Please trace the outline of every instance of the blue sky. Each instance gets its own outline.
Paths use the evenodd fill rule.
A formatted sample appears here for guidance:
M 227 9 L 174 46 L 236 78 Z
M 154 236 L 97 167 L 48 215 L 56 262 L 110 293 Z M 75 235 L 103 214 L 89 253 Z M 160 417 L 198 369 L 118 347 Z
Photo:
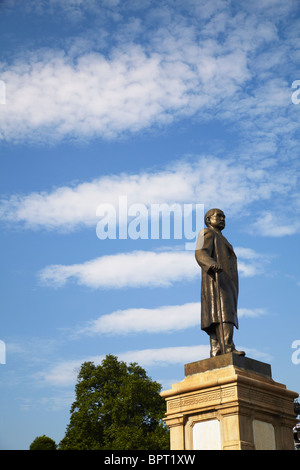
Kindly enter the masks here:
M 224 234 L 234 247 L 238 257 L 240 284 L 239 307 L 240 329 L 235 332 L 236 346 L 245 350 L 248 356 L 271 364 L 274 379 L 300 392 L 299 265 L 300 200 L 299 195 L 299 138 L 300 108 L 295 80 L 300 80 L 299 2 L 288 0 L 243 1 L 203 0 L 52 0 L 0 1 L 0 108 L 1 328 L 0 339 L 6 347 L 5 364 L 0 364 L 1 414 L 0 449 L 26 449 L 37 435 L 47 434 L 58 443 L 65 434 L 78 368 L 86 359 L 99 363 L 106 354 L 114 354 L 127 362 L 137 361 L 165 389 L 184 378 L 184 363 L 209 357 L 208 336 L 200 330 L 200 272 L 191 250 L 185 250 L 185 239 L 130 239 L 99 239 L 96 234 L 98 205 L 108 204 L 118 212 L 119 197 L 126 197 L 129 205 L 140 204 L 148 210 L 152 204 L 203 204 L 205 210 L 218 206 L 226 212 L 227 223 Z

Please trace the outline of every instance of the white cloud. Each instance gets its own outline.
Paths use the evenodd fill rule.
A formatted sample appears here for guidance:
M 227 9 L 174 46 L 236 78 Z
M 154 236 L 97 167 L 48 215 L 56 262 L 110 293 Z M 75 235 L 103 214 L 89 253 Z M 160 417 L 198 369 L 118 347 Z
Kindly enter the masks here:
M 267 99 L 265 79 L 254 100 L 249 80 L 256 76 L 256 52 L 265 44 L 278 44 L 278 35 L 276 27 L 271 21 L 247 12 L 234 14 L 225 2 L 207 2 L 201 6 L 190 3 L 183 14 L 182 5 L 178 6 L 167 3 L 163 7 L 158 3 L 149 7 L 143 18 L 125 15 L 126 7 L 118 2 L 101 2 L 100 9 L 95 1 L 79 1 L 65 2 L 53 0 L 46 10 L 48 15 L 58 7 L 75 18 L 82 18 L 84 12 L 93 12 L 98 21 L 89 28 L 89 36 L 83 34 L 72 41 L 68 38 L 61 49 L 30 50 L 24 58 L 0 65 L 1 78 L 7 84 L 7 105 L 1 109 L 0 119 L 1 129 L 0 138 L 13 141 L 28 139 L 57 141 L 66 137 L 81 139 L 95 137 L 114 138 L 126 132 L 136 132 L 154 125 L 165 125 L 179 118 L 203 113 L 203 117 L 234 118 L 247 117 L 248 110 L 260 115 L 266 114 L 269 103 L 275 104 L 277 110 L 286 106 L 285 96 L 287 91 L 282 92 L 282 82 L 278 81 L 277 94 L 270 93 Z M 101 18 L 114 18 L 113 34 L 114 40 L 113 46 L 108 39 L 112 34 Z M 259 65 L 264 72 L 270 68 L 268 60 Z M 35 10 L 46 11 L 36 2 L 30 2 Z M 134 11 L 141 2 L 126 2 Z M 103 47 L 98 48 L 100 34 Z M 86 45 L 81 49 L 79 43 Z
M 195 57 L 187 63 L 183 53 L 175 42 L 172 53 L 179 53 L 178 59 L 168 55 L 155 52 L 148 53 L 142 46 L 129 44 L 121 49 L 113 50 L 109 59 L 98 52 L 85 53 L 75 59 L 62 51 L 52 50 L 33 52 L 22 63 L 20 60 L 10 66 L 1 63 L 1 79 L 7 84 L 7 105 L 1 108 L 0 120 L 1 126 L 0 138 L 15 141 L 31 138 L 37 140 L 51 137 L 54 141 L 65 137 L 88 138 L 96 136 L 114 138 L 127 131 L 136 132 L 153 125 L 159 125 L 171 122 L 178 116 L 194 114 L 198 110 L 231 95 L 237 90 L 238 84 L 242 84 L 248 76 L 245 57 L 241 51 L 233 51 L 221 58 L 212 56 L 212 51 L 199 49 Z M 211 80 L 216 81 L 219 85 L 211 87 Z M 211 73 L 206 75 L 209 66 Z
M 282 216 L 275 215 L 267 211 L 263 211 L 259 216 L 255 222 L 252 225 L 251 229 L 254 234 L 257 234 L 270 237 L 280 237 L 288 235 L 292 235 L 298 232 L 300 228 L 300 224 L 297 218 L 293 217 L 291 224 L 291 217 L 287 222 L 286 217 L 287 214 L 283 214 Z
M 131 333 L 140 333 L 144 332 L 151 333 L 169 332 L 179 330 L 183 330 L 200 324 L 200 302 L 194 302 L 181 305 L 172 305 L 162 306 L 155 308 L 132 308 L 124 310 L 118 310 L 109 314 L 103 315 L 94 321 L 90 322 L 87 326 L 77 330 L 77 334 L 112 334 L 125 335 Z
M 76 264 L 68 266 L 60 265 L 54 265 L 46 267 L 41 271 L 39 276 L 42 283 L 55 286 L 63 286 L 69 279 L 75 279 L 78 284 L 94 288 L 114 289 L 128 287 L 167 287 L 175 282 L 193 279 L 201 275 L 196 263 L 192 252 L 156 252 L 136 251 L 134 252 L 105 256 L 80 264 Z
M 193 193 L 196 182 L 192 173 L 193 169 L 190 165 L 178 165 L 155 173 L 151 171 L 133 175 L 127 174 L 105 176 L 90 182 L 81 183 L 74 186 L 67 186 L 56 189 L 49 193 L 33 193 L 26 196 L 14 196 L 8 200 L 2 202 L 1 210 L 4 219 L 24 221 L 28 227 L 38 227 L 72 229 L 82 224 L 96 227 L 97 218 L 95 214 L 100 203 L 111 203 L 118 209 L 119 196 L 127 196 L 128 204 L 137 203 L 145 203 L 143 204 L 183 201 L 192 201 Z M 179 185 L 182 193 L 178 195 Z
M 60 389 L 60 391 L 56 390 L 55 395 L 51 396 L 44 397 L 38 398 L 37 397 L 31 398 L 27 398 L 19 397 L 17 400 L 20 410 L 32 413 L 33 411 L 38 409 L 41 407 L 45 410 L 52 412 L 56 412 L 65 409 L 70 409 L 71 405 L 75 398 L 75 395 L 73 391 Z
M 235 252 L 237 256 L 247 260 L 254 260 L 262 257 L 261 256 L 260 254 L 259 254 L 254 250 L 250 248 L 242 247 L 235 247 Z
M 118 360 L 128 362 L 136 362 L 143 367 L 158 367 L 165 366 L 169 364 L 181 364 L 203 359 L 209 357 L 209 346 L 199 345 L 195 346 L 191 346 L 173 347 L 154 349 L 136 350 L 128 351 L 118 354 Z M 83 362 L 90 361 L 99 365 L 106 356 L 92 356 L 76 360 L 64 361 L 59 363 L 48 370 L 37 374 L 35 378 L 52 385 L 65 386 L 74 385 L 80 367 Z
M 273 359 L 273 355 L 267 352 L 257 350 L 257 349 L 244 347 L 240 347 L 238 348 L 245 351 L 247 356 L 251 358 L 256 358 L 254 359 L 268 363 L 270 363 Z
M 238 309 L 238 315 L 240 318 L 242 317 L 257 318 L 261 316 L 266 315 L 266 310 L 261 308 L 247 309 L 249 308 L 242 308 Z
M 136 362 L 144 367 L 166 366 L 169 364 L 182 364 L 187 362 L 191 362 L 203 359 L 209 357 L 209 346 L 203 345 L 198 345 L 194 346 L 171 347 L 156 349 L 148 349 L 136 351 L 128 351 L 123 353 L 118 356 L 120 360 L 127 362 Z
M 146 0 L 120 2 L 116 0 L 97 1 L 86 0 L 39 2 L 35 0 L 24 2 L 9 0 L 8 5 L 26 9 L 27 14 L 47 15 L 47 20 L 66 14 L 66 18 L 80 22 L 89 21 L 89 28 L 85 34 L 81 28 L 75 38 L 68 37 L 57 41 L 57 49 L 26 50 L 15 59 L 10 54 L 9 61 L 0 63 L 0 76 L 6 85 L 6 105 L 1 107 L 0 120 L 0 140 L 56 142 L 64 138 L 87 141 L 94 137 L 114 138 L 158 126 L 164 126 L 190 115 L 203 120 L 219 119 L 239 131 L 239 155 L 247 154 L 251 160 L 276 155 L 284 158 L 298 146 L 299 121 L 296 106 L 291 106 L 291 90 L 289 81 L 295 70 L 292 59 L 298 55 L 297 27 L 290 13 L 296 8 L 293 1 L 244 2 L 238 10 L 230 8 L 230 3 L 223 1 L 183 2 L 157 2 Z
M 118 360 L 128 363 L 133 362 L 137 362 L 140 366 L 145 368 L 156 367 L 165 367 L 169 365 L 176 364 L 182 365 L 188 363 L 208 358 L 210 354 L 209 349 L 209 345 L 197 345 L 195 346 L 185 346 L 138 350 L 127 351 L 117 354 Z M 101 363 L 105 356 L 92 356 L 74 360 L 65 361 L 58 363 L 51 368 L 42 372 L 36 374 L 35 378 L 49 385 L 62 386 L 74 386 L 76 379 L 82 363 L 89 361 L 97 365 Z M 272 358 L 270 354 L 247 348 L 242 348 L 252 357 L 261 360 L 268 361 Z
M 250 277 L 261 274 L 265 271 L 265 267 L 270 263 L 272 256 L 270 255 L 259 253 L 250 248 L 240 247 L 236 247 L 235 250 L 238 260 L 238 266 L 239 274 L 244 277 Z
M 81 360 L 73 360 L 61 362 L 54 366 L 50 369 L 46 371 L 35 374 L 35 379 L 44 381 L 49 384 L 57 386 L 65 386 L 74 385 L 77 376 L 81 365 L 84 362 L 91 359 L 80 359 Z M 91 360 L 96 360 L 94 358 Z
M 252 264 L 246 264 L 245 262 L 238 260 L 238 265 L 239 273 L 245 277 L 251 277 L 261 273 L 262 269 L 263 268 L 259 265 L 251 263 Z
M 141 203 L 148 206 L 153 203 L 181 203 L 204 204 L 206 209 L 218 206 L 234 215 L 257 201 L 270 201 L 274 204 L 277 198 L 294 191 L 297 183 L 296 176 L 292 169 L 279 170 L 274 160 L 253 166 L 253 162 L 239 162 L 213 157 L 198 156 L 180 160 L 176 163 L 155 171 L 151 170 L 132 175 L 126 174 L 103 176 L 92 181 L 56 188 L 49 192 L 33 193 L 26 195 L 14 195 L 0 202 L 0 213 L 2 220 L 12 223 L 20 223 L 29 228 L 42 228 L 70 231 L 82 226 L 96 226 L 98 219 L 96 215 L 97 207 L 103 203 L 112 204 L 118 211 L 119 196 L 127 196 L 128 205 L 134 203 Z
M 200 269 L 195 260 L 193 252 L 189 251 L 136 251 L 132 252 L 103 256 L 80 264 L 66 265 L 49 265 L 39 272 L 39 280 L 45 285 L 59 287 L 63 286 L 70 280 L 76 281 L 77 284 L 95 288 L 110 289 L 146 287 L 168 287 L 177 282 L 190 281 L 200 277 Z M 262 256 L 257 255 L 255 261 L 243 261 L 239 262 L 239 270 L 241 275 L 246 277 L 255 275 L 263 272 Z
M 200 326 L 200 316 L 201 306 L 199 302 L 192 302 L 181 305 L 174 305 L 160 306 L 156 308 L 131 308 L 123 310 L 118 310 L 109 314 L 105 314 L 93 321 L 88 322 L 86 326 L 80 327 L 75 330 L 75 336 L 86 335 L 100 335 L 104 334 L 113 335 L 123 335 L 139 333 L 156 333 L 178 331 L 184 330 L 188 328 Z M 255 309 L 239 308 L 238 313 L 239 317 L 245 317 L 256 318 L 266 314 L 265 310 L 257 308 Z
M 157 367 L 166 366 L 169 364 L 184 364 L 208 358 L 210 349 L 209 345 L 198 345 L 192 346 L 171 347 L 156 349 L 148 349 L 136 351 L 128 351 L 118 355 L 119 360 L 122 360 L 126 362 L 136 362 L 143 367 Z M 250 351 L 252 357 L 258 357 L 270 360 L 271 355 L 252 349 L 245 348 L 245 351 Z

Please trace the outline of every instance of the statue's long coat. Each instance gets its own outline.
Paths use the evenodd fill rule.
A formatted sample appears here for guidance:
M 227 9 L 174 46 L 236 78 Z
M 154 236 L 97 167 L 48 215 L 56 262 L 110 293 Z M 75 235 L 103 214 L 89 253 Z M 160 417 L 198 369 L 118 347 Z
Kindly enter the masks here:
M 211 228 L 206 228 L 199 233 L 195 254 L 196 259 L 202 270 L 201 295 L 201 329 L 208 333 L 213 324 L 219 323 L 218 302 L 217 296 L 218 294 L 215 281 L 215 274 L 209 270 L 212 265 L 216 263 L 220 264 L 224 270 L 219 274 L 221 310 L 223 322 L 231 322 L 238 328 L 237 306 L 238 296 L 238 281 L 237 258 L 231 245 L 221 233 Z

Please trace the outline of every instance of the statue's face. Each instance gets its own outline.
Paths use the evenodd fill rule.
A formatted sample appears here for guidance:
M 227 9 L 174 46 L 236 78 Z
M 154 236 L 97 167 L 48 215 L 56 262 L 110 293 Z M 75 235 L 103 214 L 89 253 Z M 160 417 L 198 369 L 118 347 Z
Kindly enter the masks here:
M 221 211 L 217 211 L 211 216 L 210 217 L 209 221 L 209 225 L 216 229 L 221 231 L 222 230 L 225 228 L 225 214 L 220 210 Z

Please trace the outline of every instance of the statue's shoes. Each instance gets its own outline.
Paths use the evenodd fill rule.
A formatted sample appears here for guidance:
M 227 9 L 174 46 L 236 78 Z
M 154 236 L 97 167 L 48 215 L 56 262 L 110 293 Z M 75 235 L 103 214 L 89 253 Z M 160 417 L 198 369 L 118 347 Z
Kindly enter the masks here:
M 232 351 L 231 352 L 233 353 L 241 356 L 245 356 L 245 352 L 243 351 L 239 351 L 235 349 Z

